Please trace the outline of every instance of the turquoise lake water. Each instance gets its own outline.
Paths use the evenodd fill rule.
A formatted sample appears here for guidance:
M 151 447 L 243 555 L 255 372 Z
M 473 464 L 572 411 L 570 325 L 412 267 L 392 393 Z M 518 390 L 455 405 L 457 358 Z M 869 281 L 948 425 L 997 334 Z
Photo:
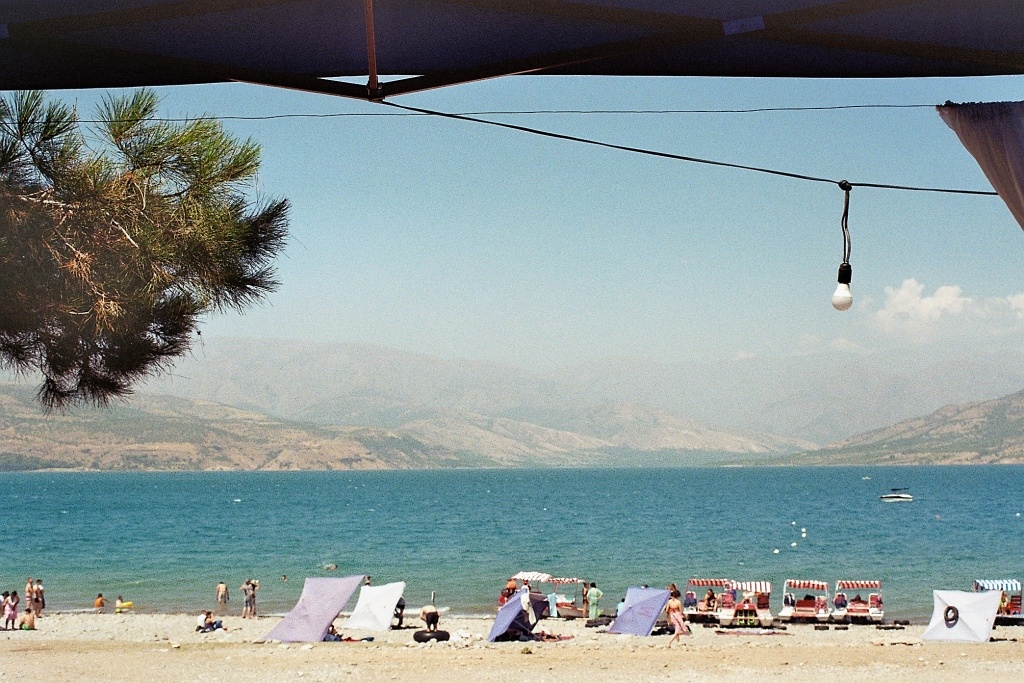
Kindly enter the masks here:
M 237 588 L 249 575 L 261 579 L 261 612 L 287 612 L 299 595 L 303 577 L 367 573 L 379 584 L 404 579 L 409 606 L 421 605 L 432 591 L 455 614 L 491 614 L 496 596 L 509 574 L 526 569 L 595 580 L 612 607 L 628 585 L 682 583 L 691 575 L 774 581 L 773 609 L 779 610 L 784 579 L 883 579 L 887 617 L 919 619 L 931 613 L 931 589 L 969 589 L 973 578 L 1024 578 L 1024 466 L 955 467 L 584 469 L 254 473 L 5 473 L 0 479 L 0 543 L 0 587 L 22 591 L 26 576 L 44 578 L 49 609 L 86 609 L 98 592 L 133 600 L 141 611 L 194 611 L 211 605 L 215 583 L 224 579 L 233 592 L 232 609 L 242 607 Z M 917 500 L 909 504 L 883 504 L 877 497 L 894 486 L 908 486 Z M 336 563 L 337 573 L 322 569 Z

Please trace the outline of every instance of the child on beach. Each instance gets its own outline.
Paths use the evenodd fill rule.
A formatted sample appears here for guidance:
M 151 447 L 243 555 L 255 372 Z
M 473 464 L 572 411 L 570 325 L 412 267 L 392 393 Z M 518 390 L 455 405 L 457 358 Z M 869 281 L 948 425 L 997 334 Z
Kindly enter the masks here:
M 107 601 L 100 592 L 94 602 L 94 607 L 98 612 L 102 612 L 107 602 Z

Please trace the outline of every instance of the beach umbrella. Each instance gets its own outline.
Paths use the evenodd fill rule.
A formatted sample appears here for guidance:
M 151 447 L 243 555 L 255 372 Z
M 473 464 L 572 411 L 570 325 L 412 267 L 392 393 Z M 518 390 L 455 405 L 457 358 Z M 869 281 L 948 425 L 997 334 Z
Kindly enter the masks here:
M 621 614 L 617 616 L 607 631 L 611 633 L 629 634 L 641 636 L 649 636 L 659 616 L 670 598 L 670 591 L 663 589 L 659 589 L 636 587 L 629 587 L 626 594 L 624 607 Z
M 930 623 L 922 636 L 922 640 L 970 642 L 988 642 L 990 637 L 1001 597 L 1001 591 L 971 592 L 933 590 L 934 608 Z

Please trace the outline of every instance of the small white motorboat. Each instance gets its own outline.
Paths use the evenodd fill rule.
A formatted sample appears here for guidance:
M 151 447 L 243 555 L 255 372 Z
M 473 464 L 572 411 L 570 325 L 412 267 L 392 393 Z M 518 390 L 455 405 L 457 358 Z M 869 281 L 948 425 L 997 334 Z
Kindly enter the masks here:
M 879 497 L 883 502 L 912 502 L 914 499 L 912 495 L 907 492 L 908 488 L 892 488 L 890 493 L 884 494 Z

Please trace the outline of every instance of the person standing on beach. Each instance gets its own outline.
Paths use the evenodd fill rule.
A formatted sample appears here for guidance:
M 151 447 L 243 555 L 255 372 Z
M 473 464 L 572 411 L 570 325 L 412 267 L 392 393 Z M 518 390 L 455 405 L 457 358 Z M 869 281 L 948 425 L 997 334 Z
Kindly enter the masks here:
M 19 596 L 15 590 L 4 600 L 3 609 L 4 626 L 5 630 L 10 630 L 14 629 L 18 614 L 18 605 L 20 601 Z
M 240 590 L 243 596 L 243 608 L 241 616 L 243 618 L 251 618 L 254 612 L 253 605 L 253 601 L 254 593 L 251 581 L 251 579 L 246 579 L 244 583 L 241 585 Z
M 589 601 L 589 617 L 591 620 L 596 619 L 599 615 L 599 606 L 600 600 L 603 596 L 603 592 L 597 587 L 596 582 L 591 582 L 587 594 L 587 598 Z
M 674 630 L 673 638 L 668 643 L 669 647 L 680 638 L 683 634 L 690 635 L 689 627 L 685 624 L 682 604 L 680 600 L 681 594 L 677 588 L 671 592 L 671 596 L 666 606 L 666 615 Z
M 26 606 L 31 606 L 33 602 L 34 598 L 35 587 L 34 582 L 32 577 L 28 577 L 24 593 L 24 599 Z
M 45 593 L 41 578 L 36 578 L 33 597 L 33 601 L 34 613 L 36 617 L 41 617 L 43 616 L 42 612 L 45 607 Z
M 257 593 L 259 589 L 259 579 L 254 579 L 251 583 L 252 588 L 251 605 L 251 618 L 257 618 Z
M 216 605 L 220 608 L 222 608 L 230 601 L 229 591 L 228 587 L 224 581 L 222 581 L 217 584 L 215 594 Z
M 582 591 L 582 614 L 586 617 L 589 613 L 589 600 L 588 596 L 589 586 L 587 582 L 583 580 Z

